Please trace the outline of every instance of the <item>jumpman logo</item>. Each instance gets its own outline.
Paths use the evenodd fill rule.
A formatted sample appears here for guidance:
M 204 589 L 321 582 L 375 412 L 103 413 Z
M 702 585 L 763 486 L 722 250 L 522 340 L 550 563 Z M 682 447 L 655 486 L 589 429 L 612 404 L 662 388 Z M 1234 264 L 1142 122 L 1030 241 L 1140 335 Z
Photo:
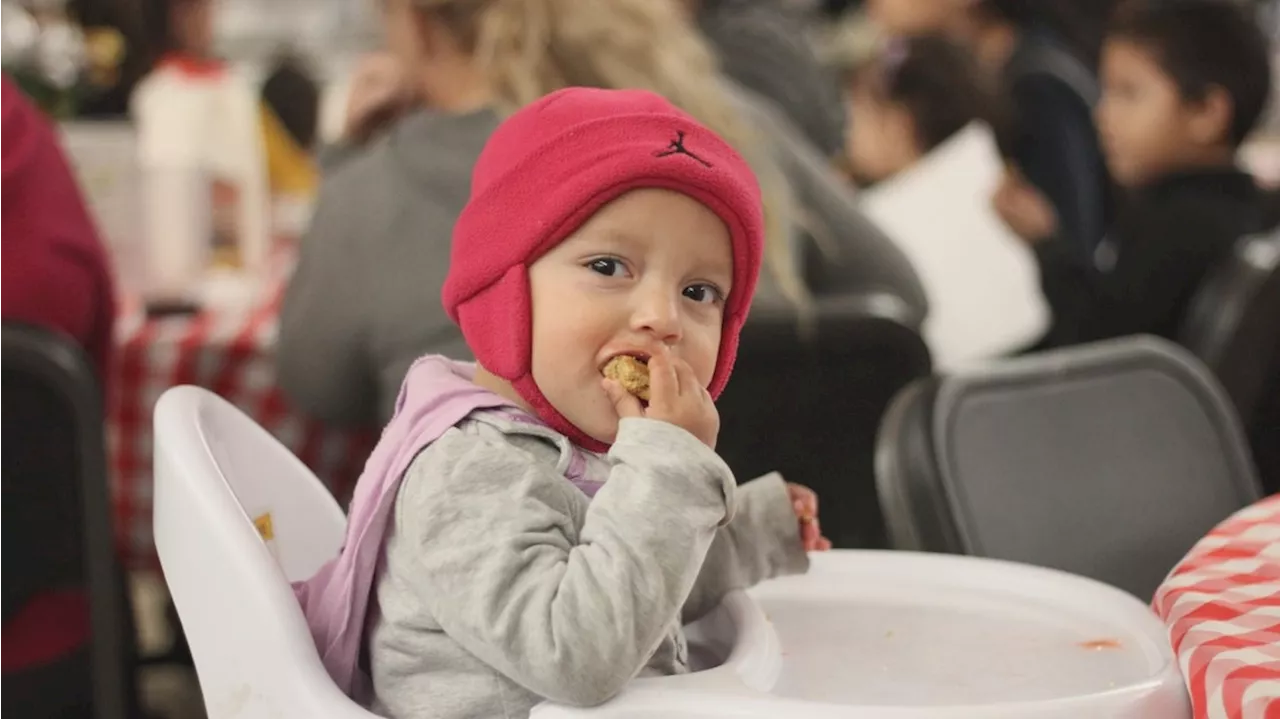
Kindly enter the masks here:
M 655 157 L 665 157 L 678 154 L 685 154 L 704 166 L 709 168 L 713 165 L 702 158 L 688 150 L 684 145 L 685 132 L 681 131 L 677 131 L 677 138 L 671 141 L 665 149 L 658 151 L 654 153 Z

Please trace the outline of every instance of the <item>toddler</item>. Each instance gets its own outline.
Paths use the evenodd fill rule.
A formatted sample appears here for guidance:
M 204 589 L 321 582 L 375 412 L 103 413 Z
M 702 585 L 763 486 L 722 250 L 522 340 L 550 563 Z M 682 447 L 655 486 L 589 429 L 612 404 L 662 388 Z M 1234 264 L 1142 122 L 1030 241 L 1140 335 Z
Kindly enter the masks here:
M 709 611 L 730 590 L 808 568 L 806 551 L 830 548 L 818 527 L 816 496 L 773 475 L 740 486 L 714 450 L 720 422 L 713 402 L 728 380 L 761 261 L 762 217 L 758 185 L 744 160 L 720 138 L 663 99 L 647 92 L 570 88 L 549 95 L 512 115 L 493 133 L 473 172 L 470 200 L 456 224 L 443 302 L 478 361 L 473 366 L 430 355 L 417 361 L 406 375 L 395 412 L 356 489 L 343 553 L 297 591 L 328 670 L 340 687 L 387 717 L 523 717 L 541 700 L 588 706 L 609 700 L 637 675 L 668 675 L 690 671 L 682 625 Z M 642 401 L 603 376 L 605 366 L 621 355 L 648 363 L 648 401 Z
M 894 40 L 879 57 L 852 75 L 847 83 L 850 101 L 849 121 L 846 132 L 846 160 L 851 178 L 860 185 L 874 184 L 904 170 L 972 121 L 982 119 L 994 125 L 996 118 L 994 93 L 987 88 L 969 54 L 962 48 L 939 36 L 921 36 Z

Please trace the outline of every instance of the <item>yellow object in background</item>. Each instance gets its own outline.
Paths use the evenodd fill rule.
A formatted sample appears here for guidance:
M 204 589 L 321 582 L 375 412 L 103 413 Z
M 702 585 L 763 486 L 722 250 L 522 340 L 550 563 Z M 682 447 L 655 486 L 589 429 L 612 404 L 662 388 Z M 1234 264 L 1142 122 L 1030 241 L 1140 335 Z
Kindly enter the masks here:
M 126 47 L 124 36 L 114 27 L 91 27 L 84 30 L 86 62 L 89 77 L 91 82 L 98 87 L 105 88 L 115 85 L 119 80 L 120 68 L 124 60 Z
M 310 197 L 314 195 L 318 184 L 318 172 L 313 157 L 297 143 L 271 108 L 264 103 L 259 104 L 260 122 L 266 154 L 269 187 L 272 194 Z

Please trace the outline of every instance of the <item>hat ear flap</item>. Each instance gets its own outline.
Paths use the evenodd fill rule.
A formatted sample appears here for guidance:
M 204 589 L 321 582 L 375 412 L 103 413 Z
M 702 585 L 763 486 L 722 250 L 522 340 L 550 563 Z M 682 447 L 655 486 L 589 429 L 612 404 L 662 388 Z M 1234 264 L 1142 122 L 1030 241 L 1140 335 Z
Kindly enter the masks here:
M 486 370 L 508 381 L 516 381 L 530 372 L 532 319 L 530 290 L 527 269 L 522 263 L 510 268 L 495 282 L 457 307 L 458 323 L 467 342 L 477 360 Z
M 713 401 L 718 400 L 726 386 L 735 364 L 739 340 L 739 335 L 742 323 L 740 319 L 735 318 L 726 324 L 722 331 L 722 338 L 718 353 L 716 366 L 707 389 Z

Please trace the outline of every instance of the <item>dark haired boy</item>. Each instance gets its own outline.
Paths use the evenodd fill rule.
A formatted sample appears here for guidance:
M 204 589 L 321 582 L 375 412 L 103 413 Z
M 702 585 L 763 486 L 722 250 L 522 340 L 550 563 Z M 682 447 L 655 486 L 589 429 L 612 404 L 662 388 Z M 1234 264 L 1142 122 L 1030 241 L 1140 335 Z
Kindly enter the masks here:
M 1236 167 L 1236 152 L 1265 109 L 1270 81 L 1268 44 L 1256 22 L 1236 3 L 1225 0 L 1139 0 L 1120 7 L 1104 42 L 1101 66 L 1103 91 L 1096 118 L 1110 172 L 1126 193 L 1116 221 L 1089 266 L 1062 248 L 1072 244 L 1052 241 L 1060 231 L 1051 206 L 1029 185 L 1011 176 L 995 195 L 995 208 L 1012 229 L 1035 247 L 1041 270 L 1042 287 L 1054 314 L 1054 323 L 1042 346 L 1059 346 L 1139 332 L 1175 339 L 1189 300 L 1208 271 L 1229 253 L 1237 238 L 1262 229 L 1263 198 L 1252 177 Z

